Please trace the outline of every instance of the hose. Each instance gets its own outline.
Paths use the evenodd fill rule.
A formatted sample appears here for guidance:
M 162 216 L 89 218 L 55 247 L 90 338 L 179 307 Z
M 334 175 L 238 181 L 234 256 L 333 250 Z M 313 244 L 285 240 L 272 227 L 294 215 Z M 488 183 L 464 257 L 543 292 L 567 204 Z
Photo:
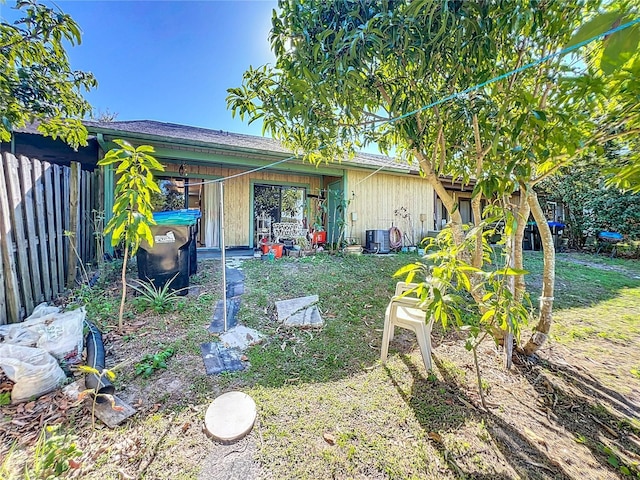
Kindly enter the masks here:
M 389 242 L 391 250 L 398 250 L 402 245 L 402 233 L 397 227 L 393 226 L 389 230 Z
M 103 371 L 105 367 L 105 353 L 103 341 L 101 333 L 97 327 L 91 322 L 85 322 L 88 327 L 88 332 L 85 338 L 87 354 L 87 365 L 95 369 L 99 372 Z M 103 403 L 108 400 L 101 395 L 113 395 L 115 391 L 115 387 L 111 383 L 104 375 L 88 374 L 85 379 L 85 384 L 88 389 L 92 389 L 95 393 L 97 403 Z

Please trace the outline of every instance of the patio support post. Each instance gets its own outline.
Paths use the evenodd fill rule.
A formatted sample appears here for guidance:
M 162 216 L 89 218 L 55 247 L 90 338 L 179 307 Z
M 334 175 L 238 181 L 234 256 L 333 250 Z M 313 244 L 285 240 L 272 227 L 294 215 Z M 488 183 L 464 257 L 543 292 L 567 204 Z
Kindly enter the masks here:
M 227 332 L 227 296 L 226 273 L 225 237 L 224 230 L 224 181 L 219 181 L 220 189 L 219 193 L 220 201 L 220 244 L 221 252 L 222 274 L 223 298 L 222 307 L 223 305 L 224 332 Z

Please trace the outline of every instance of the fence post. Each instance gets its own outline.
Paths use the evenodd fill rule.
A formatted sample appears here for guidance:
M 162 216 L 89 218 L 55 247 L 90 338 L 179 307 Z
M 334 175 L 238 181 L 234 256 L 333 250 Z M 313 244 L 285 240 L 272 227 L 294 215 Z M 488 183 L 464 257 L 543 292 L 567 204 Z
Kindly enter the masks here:
M 19 170 L 18 161 L 14 155 L 10 154 L 5 154 L 5 180 L 7 183 L 7 190 L 9 201 L 9 211 L 11 215 L 13 231 L 13 236 L 17 253 L 19 276 L 24 306 L 29 313 L 34 309 L 34 303 L 33 292 L 31 282 L 31 274 L 29 266 L 29 258 L 26 238 L 23 207 L 22 194 L 20 187 Z
M 0 246 L 2 258 L 2 265 L 4 280 L 2 287 L 4 288 L 7 314 L 7 323 L 12 323 L 20 321 L 20 314 L 22 307 L 21 303 L 20 290 L 17 275 L 17 269 L 13 246 L 12 231 L 8 191 L 8 186 L 6 182 L 4 171 L 4 165 L 7 161 L 7 154 L 6 153 L 0 162 Z
M 68 246 L 68 250 L 67 288 L 71 289 L 75 286 L 77 263 L 77 256 L 76 254 L 78 242 L 79 227 L 79 216 L 80 178 L 81 171 L 79 162 L 71 162 L 71 171 L 69 185 L 69 193 L 70 197 L 69 210 L 69 231 L 67 234 Z

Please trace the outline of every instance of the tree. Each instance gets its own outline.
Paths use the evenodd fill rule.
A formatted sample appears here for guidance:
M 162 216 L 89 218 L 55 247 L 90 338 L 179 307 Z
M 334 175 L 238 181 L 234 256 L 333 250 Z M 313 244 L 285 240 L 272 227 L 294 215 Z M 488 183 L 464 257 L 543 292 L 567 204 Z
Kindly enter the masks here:
M 153 193 L 161 193 L 159 188 L 153 177 L 153 171 L 164 171 L 164 167 L 151 155 L 154 151 L 153 146 L 143 145 L 135 148 L 127 142 L 120 140 L 113 140 L 120 148 L 111 149 L 97 164 L 103 166 L 117 164 L 116 175 L 120 175 L 116 185 L 112 219 L 108 222 L 104 231 L 105 236 L 110 233 L 113 247 L 123 244 L 124 248 L 123 264 L 121 273 L 122 287 L 121 301 L 119 311 L 118 327 L 122 331 L 124 307 L 127 292 L 126 271 L 129 256 L 135 255 L 142 241 L 147 241 L 151 247 L 155 241 L 149 226 L 154 224 L 151 198 Z
M 481 197 L 508 222 L 505 250 L 512 273 L 509 290 L 515 301 L 521 301 L 526 290 L 522 268 L 522 239 L 530 211 L 538 224 L 545 249 L 545 265 L 539 315 L 535 333 L 523 348 L 530 355 L 544 343 L 551 326 L 555 261 L 553 240 L 534 188 L 536 184 L 589 149 L 596 149 L 615 132 L 596 121 L 604 115 L 602 103 L 608 85 L 606 77 L 595 73 L 596 67 L 571 56 L 548 56 L 590 34 L 579 27 L 585 19 L 599 15 L 601 6 L 621 11 L 590 30 L 596 36 L 622 20 L 631 7 L 613 2 L 546 2 L 543 9 L 537 2 L 512 3 L 421 0 L 349 1 L 295 0 L 280 2 L 280 10 L 273 15 L 270 40 L 277 64 L 246 70 L 241 87 L 228 89 L 227 103 L 233 114 L 253 121 L 261 119 L 265 130 L 311 162 L 332 161 L 374 141 L 383 153 L 393 152 L 399 157 L 418 162 L 423 176 L 433 187 L 450 214 L 452 242 L 462 263 L 470 292 L 483 319 L 489 309 L 484 303 L 486 281 L 479 272 L 484 266 Z M 475 185 L 472 207 L 475 226 L 469 242 L 457 203 L 440 179 L 445 175 Z M 517 333 L 517 325 L 499 323 L 504 333 Z M 628 118 L 621 109 L 619 119 Z
M 618 169 L 621 162 L 624 166 L 627 160 L 619 158 L 617 154 L 619 147 L 613 149 L 605 148 L 606 152 L 604 157 L 589 155 L 568 167 L 564 167 L 541 184 L 547 200 L 561 202 L 568 213 L 568 234 L 571 247 L 582 248 L 589 236 L 593 237 L 600 231 L 618 232 L 633 240 L 640 239 L 640 195 L 627 191 L 622 191 L 614 186 L 606 186 L 606 177 L 602 172 L 611 168 Z
M 34 0 L 18 0 L 15 7 L 25 15 L 12 23 L 0 22 L 0 141 L 10 141 L 12 129 L 23 127 L 29 122 L 39 121 L 38 131 L 55 139 L 59 137 L 74 148 L 86 144 L 87 132 L 79 119 L 91 111 L 89 103 L 82 97 L 82 90 L 88 91 L 96 86 L 97 82 L 92 74 L 71 69 L 65 47 L 66 42 L 73 46 L 81 43 L 81 30 L 70 16 L 41 4 Z

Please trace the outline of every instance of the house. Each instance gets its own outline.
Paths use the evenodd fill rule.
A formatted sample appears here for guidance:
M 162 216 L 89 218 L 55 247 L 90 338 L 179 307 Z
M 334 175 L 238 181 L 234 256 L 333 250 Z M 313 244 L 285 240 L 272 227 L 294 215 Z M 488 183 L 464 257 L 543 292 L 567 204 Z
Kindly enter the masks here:
M 41 161 L 68 167 L 71 162 L 79 162 L 84 170 L 95 170 L 98 159 L 98 141 L 90 135 L 87 141 L 87 145 L 76 150 L 60 140 L 45 136 L 37 129 L 38 123 L 31 123 L 22 128 L 15 129 L 10 142 L 0 142 L 0 153 L 7 152 L 19 156 L 25 156 L 29 158 L 35 158 Z
M 272 233 L 273 223 L 298 223 L 301 232 L 313 229 L 326 229 L 329 242 L 340 238 L 353 238 L 365 244 L 366 230 L 388 229 L 394 225 L 404 232 L 409 243 L 418 242 L 429 231 L 440 228 L 446 215 L 432 187 L 420 176 L 417 165 L 402 164 L 382 155 L 358 154 L 353 158 L 315 166 L 297 159 L 277 141 L 269 138 L 146 120 L 137 121 L 85 122 L 90 134 L 96 138 L 102 154 L 115 146 L 114 139 L 125 140 L 134 145 L 148 144 L 155 148 L 155 156 L 167 169 L 156 177 L 165 197 L 158 201 L 166 208 L 199 208 L 203 213 L 197 246 L 219 249 L 219 180 L 224 179 L 224 198 L 225 244 L 230 247 L 256 247 L 262 238 Z M 114 178 L 112 170 L 105 172 L 105 210 L 109 212 L 113 202 Z M 450 185 L 457 195 L 470 197 L 470 191 L 464 193 L 459 185 Z

